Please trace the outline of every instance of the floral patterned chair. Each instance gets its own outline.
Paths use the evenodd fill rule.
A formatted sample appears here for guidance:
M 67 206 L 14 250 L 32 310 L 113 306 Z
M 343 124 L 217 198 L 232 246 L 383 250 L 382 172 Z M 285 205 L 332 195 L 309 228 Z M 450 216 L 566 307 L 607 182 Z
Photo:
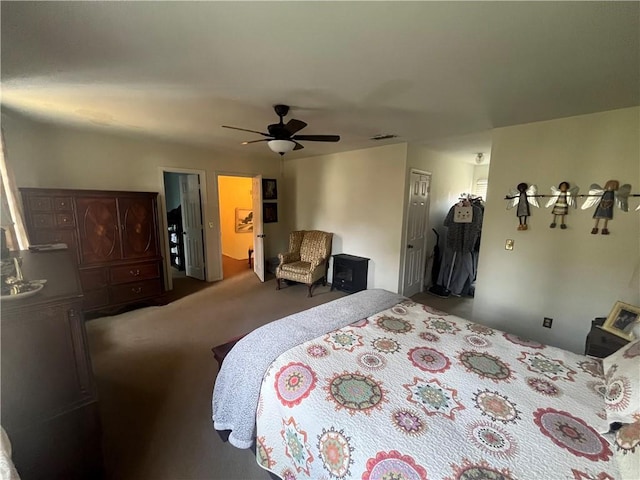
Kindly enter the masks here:
M 277 289 L 280 290 L 282 279 L 306 284 L 308 288 L 308 296 L 311 297 L 313 285 L 322 278 L 323 285 L 327 284 L 328 262 L 331 251 L 333 233 L 313 230 L 311 231 L 295 231 L 290 233 L 289 246 L 289 251 L 278 255 L 280 262 L 276 269 Z

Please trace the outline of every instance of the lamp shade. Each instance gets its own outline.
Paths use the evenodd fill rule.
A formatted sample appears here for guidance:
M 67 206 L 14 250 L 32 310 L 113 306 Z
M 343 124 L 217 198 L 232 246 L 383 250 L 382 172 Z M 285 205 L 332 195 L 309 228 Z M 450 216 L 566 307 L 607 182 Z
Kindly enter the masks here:
M 289 152 L 293 150 L 295 146 L 295 142 L 288 140 L 279 140 L 275 139 L 277 140 L 272 140 L 268 141 L 268 146 L 273 152 L 278 153 L 282 155 Z

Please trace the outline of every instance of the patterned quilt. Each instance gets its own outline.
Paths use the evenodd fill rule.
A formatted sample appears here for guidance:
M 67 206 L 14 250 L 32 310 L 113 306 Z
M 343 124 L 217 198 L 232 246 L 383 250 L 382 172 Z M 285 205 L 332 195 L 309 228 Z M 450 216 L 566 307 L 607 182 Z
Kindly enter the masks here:
M 520 479 L 612 480 L 619 475 L 609 442 L 598 433 L 609 431 L 604 412 L 602 365 L 599 361 L 502 332 L 407 300 L 389 309 L 291 349 L 276 359 L 264 376 L 257 413 L 257 463 L 284 479 L 445 479 L 449 480 Z

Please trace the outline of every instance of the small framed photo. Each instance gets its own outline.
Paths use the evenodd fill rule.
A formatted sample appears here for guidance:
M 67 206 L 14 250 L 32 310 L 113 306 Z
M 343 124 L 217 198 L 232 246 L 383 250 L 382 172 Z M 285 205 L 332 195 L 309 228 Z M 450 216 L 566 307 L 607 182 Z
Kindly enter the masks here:
M 278 220 L 277 203 L 263 203 L 263 223 L 276 223 Z
M 609 315 L 603 324 L 602 329 L 612 333 L 628 340 L 633 340 L 633 336 L 631 335 L 631 331 L 635 324 L 640 321 L 640 307 L 617 301 L 614 306 Z
M 262 179 L 262 196 L 263 200 L 277 200 L 277 183 L 276 179 Z
M 235 233 L 248 233 L 253 232 L 253 213 L 251 209 L 239 208 L 235 208 Z

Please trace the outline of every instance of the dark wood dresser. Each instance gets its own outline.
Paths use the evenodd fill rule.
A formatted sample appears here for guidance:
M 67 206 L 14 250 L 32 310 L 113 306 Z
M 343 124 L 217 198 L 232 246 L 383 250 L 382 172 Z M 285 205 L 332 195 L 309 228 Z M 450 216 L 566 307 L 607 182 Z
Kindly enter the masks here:
M 9 300 L 1 297 L 1 421 L 12 443 L 14 464 L 22 479 L 85 479 L 102 478 L 101 434 L 97 399 L 82 312 L 82 295 L 76 262 L 69 251 L 33 253 L 21 251 L 23 276 L 28 280 L 46 279 L 47 283 L 41 291 L 27 298 Z
M 66 243 L 76 256 L 84 295 L 83 312 L 104 311 L 116 311 L 131 304 L 161 299 L 164 292 L 163 263 L 160 251 L 157 200 L 156 192 L 136 192 L 24 188 L 21 191 L 28 234 L 31 244 Z

